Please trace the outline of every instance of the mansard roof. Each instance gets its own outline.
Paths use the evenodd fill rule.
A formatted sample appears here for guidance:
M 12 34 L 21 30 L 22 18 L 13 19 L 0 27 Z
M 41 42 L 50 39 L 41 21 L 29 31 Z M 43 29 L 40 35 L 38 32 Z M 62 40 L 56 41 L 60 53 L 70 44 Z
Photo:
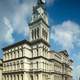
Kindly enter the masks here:
M 24 44 L 32 45 L 31 44 L 30 42 L 26 40 L 21 40 L 23 41 L 20 41 L 11 45 L 10 45 L 6 47 L 2 48 L 3 51 L 8 50 L 11 48 Z

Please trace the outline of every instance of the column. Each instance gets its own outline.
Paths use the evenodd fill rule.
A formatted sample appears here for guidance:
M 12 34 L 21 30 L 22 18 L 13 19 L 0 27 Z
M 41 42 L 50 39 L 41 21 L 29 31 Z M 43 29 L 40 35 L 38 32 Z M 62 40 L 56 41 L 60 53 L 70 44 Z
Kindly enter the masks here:
M 38 75 L 38 77 L 39 75 L 38 80 L 43 80 L 42 75 L 42 73 Z
M 8 56 L 6 52 L 6 60 L 8 60 Z
M 10 53 L 8 53 L 8 61 L 10 58 Z
M 21 74 L 19 74 L 19 80 L 21 80 Z
M 30 75 L 29 73 L 25 73 L 23 74 L 24 76 L 23 75 L 24 79 L 22 80 L 31 80 Z
M 7 75 L 5 75 L 5 80 L 7 80 Z
M 11 76 L 9 74 L 8 76 L 8 80 L 11 80 Z
M 11 59 L 11 53 L 9 53 L 9 59 Z
M 7 60 L 9 60 L 9 53 L 7 53 Z
M 9 75 L 7 75 L 6 78 L 6 80 L 9 80 Z
M 6 80 L 5 77 L 5 75 L 3 75 L 2 78 L 2 80 Z
M 19 50 L 19 54 L 21 58 L 22 56 L 22 50 Z
M 14 80 L 14 75 L 12 75 L 12 80 Z
M 23 77 L 24 79 L 22 80 L 28 80 L 28 77 L 24 71 Z
M 3 56 L 3 61 L 5 61 L 5 53 Z
M 16 80 L 16 74 L 14 74 L 14 80 Z
M 18 51 L 16 49 L 15 54 L 16 52 L 16 58 L 18 58 Z
M 18 76 L 19 75 L 15 74 L 15 80 L 18 80 Z

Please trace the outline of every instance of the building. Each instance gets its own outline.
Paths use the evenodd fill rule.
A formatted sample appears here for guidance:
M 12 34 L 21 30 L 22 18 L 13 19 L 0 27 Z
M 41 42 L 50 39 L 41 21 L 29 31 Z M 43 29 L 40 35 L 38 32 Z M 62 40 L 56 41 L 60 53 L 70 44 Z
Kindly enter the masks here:
M 58 52 L 55 52 L 53 49 L 52 51 L 50 50 L 49 37 L 49 29 L 47 13 L 45 7 L 45 0 L 38 0 L 37 5 L 33 7 L 33 11 L 32 18 L 31 22 L 29 23 L 30 35 L 30 41 L 24 40 L 23 40 L 12 45 L 6 46 L 8 47 L 3 48 L 3 70 L 2 74 L 3 76 L 3 80 L 72 80 L 72 69 L 71 67 L 73 62 L 70 58 L 69 60 L 69 56 L 66 50 Z
M 2 80 L 2 72 L 3 70 L 2 59 L 0 59 L 0 80 Z

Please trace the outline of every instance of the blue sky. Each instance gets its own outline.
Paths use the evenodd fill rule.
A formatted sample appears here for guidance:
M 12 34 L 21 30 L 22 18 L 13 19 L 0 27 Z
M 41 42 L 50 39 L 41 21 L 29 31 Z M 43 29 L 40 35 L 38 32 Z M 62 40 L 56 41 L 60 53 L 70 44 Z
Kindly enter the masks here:
M 68 52 L 70 56 L 74 61 L 73 68 L 73 73 L 75 80 L 78 80 L 78 76 L 80 75 L 80 0 L 46 0 L 46 6 L 48 14 L 50 29 L 50 39 L 51 49 L 58 51 L 66 49 Z M 33 4 L 34 6 L 36 2 L 35 0 L 0 0 L 0 48 L 2 48 L 6 46 L 14 43 L 18 41 L 20 41 L 24 39 L 29 39 L 29 28 L 28 24 L 31 18 L 32 8 Z M 2 58 L 2 50 L 0 50 L 0 55 Z

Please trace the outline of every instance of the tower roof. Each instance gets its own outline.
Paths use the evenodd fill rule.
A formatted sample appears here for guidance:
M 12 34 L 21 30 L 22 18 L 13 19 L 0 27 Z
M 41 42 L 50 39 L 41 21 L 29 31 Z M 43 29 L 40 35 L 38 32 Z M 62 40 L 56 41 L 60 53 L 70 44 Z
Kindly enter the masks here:
M 40 5 L 41 4 L 45 4 L 45 0 L 38 0 L 38 4 Z
M 45 0 L 37 0 L 37 7 L 40 7 L 45 8 Z

